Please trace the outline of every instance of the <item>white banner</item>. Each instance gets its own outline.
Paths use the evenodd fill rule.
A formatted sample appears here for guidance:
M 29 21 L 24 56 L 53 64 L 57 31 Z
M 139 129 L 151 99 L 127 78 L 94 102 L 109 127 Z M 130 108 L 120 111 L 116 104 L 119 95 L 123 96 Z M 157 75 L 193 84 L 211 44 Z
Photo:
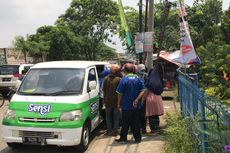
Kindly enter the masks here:
M 135 37 L 135 51 L 137 54 L 142 53 L 143 53 L 144 38 L 144 34 L 142 33 L 137 33 L 137 35 Z
M 153 33 L 151 32 L 145 32 L 144 37 L 144 52 L 152 52 L 153 50 Z
M 189 30 L 188 23 L 185 19 L 186 14 L 187 15 L 184 4 L 183 2 L 179 0 L 179 11 L 180 11 L 179 15 L 181 19 L 180 22 L 180 34 L 181 38 L 180 40 L 181 44 L 180 45 L 180 53 L 179 57 L 174 59 L 174 61 L 175 61 L 182 64 L 200 64 L 200 60 L 198 56 L 197 56 L 194 48 L 193 43 L 191 39 Z

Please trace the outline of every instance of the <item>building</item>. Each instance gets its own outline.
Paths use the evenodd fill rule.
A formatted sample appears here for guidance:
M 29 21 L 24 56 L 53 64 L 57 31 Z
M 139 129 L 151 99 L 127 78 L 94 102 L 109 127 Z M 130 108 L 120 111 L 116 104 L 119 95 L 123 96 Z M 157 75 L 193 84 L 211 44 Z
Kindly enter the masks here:
M 28 54 L 26 55 L 26 59 L 22 51 L 15 51 L 14 49 L 10 48 L 0 48 L 0 65 L 7 64 L 20 64 L 29 63 L 33 63 L 34 59 L 33 57 L 28 56 Z

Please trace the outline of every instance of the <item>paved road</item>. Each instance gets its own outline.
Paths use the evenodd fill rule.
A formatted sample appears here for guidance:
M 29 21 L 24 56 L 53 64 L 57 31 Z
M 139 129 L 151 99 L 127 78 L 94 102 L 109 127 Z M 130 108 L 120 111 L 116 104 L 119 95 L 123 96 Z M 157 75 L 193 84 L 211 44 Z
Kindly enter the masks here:
M 85 153 L 163 153 L 163 147 L 164 143 L 163 136 L 161 133 L 157 133 L 153 134 L 148 133 L 142 136 L 142 142 L 138 144 L 133 143 L 133 139 L 132 134 L 129 134 L 128 138 L 129 142 L 126 144 L 120 144 L 114 141 L 115 137 L 109 137 L 104 135 L 105 131 L 105 126 L 101 125 L 99 128 L 94 131 L 92 135 L 92 139 L 88 149 Z M 56 153 L 60 152 L 65 153 L 79 153 L 79 151 L 75 148 L 60 148 L 53 146 L 23 146 L 22 148 L 15 150 L 8 147 L 7 147 L 6 143 L 2 140 L 2 135 L 0 131 L 0 153 Z M 164 107 L 166 112 L 171 112 L 175 110 L 175 105 L 176 104 L 171 101 L 164 101 Z M 0 108 L 0 123 L 1 121 L 4 113 L 7 108 L 7 105 L 3 106 L 5 107 Z M 161 123 L 160 125 L 163 130 L 165 125 L 164 116 L 162 116 L 161 119 Z M 149 133 L 149 131 L 151 130 L 147 129 Z

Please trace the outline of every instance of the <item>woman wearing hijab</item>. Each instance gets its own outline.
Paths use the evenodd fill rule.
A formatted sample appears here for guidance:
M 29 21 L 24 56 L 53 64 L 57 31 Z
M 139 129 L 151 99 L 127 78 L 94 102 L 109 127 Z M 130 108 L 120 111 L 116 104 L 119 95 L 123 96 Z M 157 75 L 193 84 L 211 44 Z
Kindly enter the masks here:
M 148 119 L 149 119 L 149 123 L 151 131 L 151 133 L 158 130 L 159 128 L 159 122 L 160 124 L 159 116 L 163 115 L 164 114 L 163 101 L 161 95 L 161 94 L 163 91 L 162 81 L 161 80 L 156 70 L 154 69 L 153 69 L 149 72 L 148 77 L 147 81 L 146 79 L 145 85 L 147 89 L 144 94 L 142 99 L 142 103 L 146 103 L 146 110 L 145 114 Z

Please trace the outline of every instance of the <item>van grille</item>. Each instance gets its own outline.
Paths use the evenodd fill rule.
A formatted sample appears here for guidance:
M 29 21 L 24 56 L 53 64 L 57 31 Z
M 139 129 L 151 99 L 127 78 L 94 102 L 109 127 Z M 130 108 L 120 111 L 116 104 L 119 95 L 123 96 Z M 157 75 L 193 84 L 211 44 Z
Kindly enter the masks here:
M 45 132 L 31 131 L 19 131 L 19 137 L 35 137 L 50 138 L 56 138 L 56 137 L 54 133 L 55 132 Z
M 55 122 L 55 119 L 53 118 L 28 118 L 20 117 L 19 120 L 23 122 L 46 122 L 50 123 Z

